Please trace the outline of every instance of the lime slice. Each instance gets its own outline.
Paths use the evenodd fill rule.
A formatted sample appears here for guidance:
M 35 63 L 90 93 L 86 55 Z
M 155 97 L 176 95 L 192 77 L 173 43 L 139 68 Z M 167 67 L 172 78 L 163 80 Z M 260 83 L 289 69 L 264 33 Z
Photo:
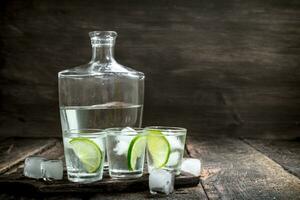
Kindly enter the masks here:
M 147 138 L 147 147 L 152 159 L 154 167 L 157 168 L 161 168 L 165 166 L 168 161 L 170 154 L 171 150 L 170 145 L 168 141 L 161 131 L 157 130 L 148 130 L 147 133 L 148 133 Z
M 89 139 L 85 138 L 78 137 L 73 139 L 68 143 L 70 143 L 73 150 L 76 155 L 82 163 L 84 168 L 86 169 L 88 173 L 93 173 L 93 172 L 97 171 L 101 164 L 102 158 L 102 152 L 100 148 L 96 143 Z
M 131 140 L 128 150 L 128 158 L 127 156 L 128 164 L 128 168 L 129 170 L 133 170 L 136 169 L 136 165 L 137 159 L 143 155 L 145 150 L 146 141 L 146 137 L 143 135 L 139 135 L 135 137 Z

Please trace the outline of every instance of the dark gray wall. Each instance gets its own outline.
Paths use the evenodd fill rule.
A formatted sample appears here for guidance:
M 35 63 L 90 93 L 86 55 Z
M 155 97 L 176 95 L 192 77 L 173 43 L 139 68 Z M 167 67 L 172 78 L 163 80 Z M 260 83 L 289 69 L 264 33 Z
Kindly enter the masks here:
M 38 136 L 61 136 L 57 100 L 57 71 L 88 62 L 91 56 L 91 52 L 88 32 L 94 30 L 114 30 L 119 33 L 116 49 L 116 57 L 119 62 L 144 72 L 147 76 L 144 120 L 144 125 L 158 124 L 188 127 L 190 134 L 208 134 L 212 135 L 227 134 L 238 136 L 263 137 L 299 137 L 300 106 L 300 1 L 271 0 L 252 0 L 203 1 L 195 0 L 171 1 L 106 1 L 95 0 L 91 1 L 37 1 L 32 0 L 24 1 L 9 0 L 1 1 L 0 48 L 1 69 L 0 80 L 1 97 L 0 126 L 1 135 Z

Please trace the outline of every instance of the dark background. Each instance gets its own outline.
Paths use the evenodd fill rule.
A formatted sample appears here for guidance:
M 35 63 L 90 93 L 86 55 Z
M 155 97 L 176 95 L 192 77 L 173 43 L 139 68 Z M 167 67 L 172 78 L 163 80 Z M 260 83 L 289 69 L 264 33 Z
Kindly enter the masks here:
M 143 125 L 167 125 L 188 127 L 190 135 L 220 135 L 225 134 L 238 137 L 288 138 L 299 136 L 300 124 L 300 0 L 254 0 L 248 1 L 234 0 L 218 1 L 214 0 L 150 1 L 87 1 L 79 0 L 75 1 L 1 0 L 0 38 L 0 130 L 1 136 L 61 136 L 58 109 L 57 84 L 57 74 L 60 70 L 86 63 L 91 59 L 91 50 L 88 32 L 95 30 L 116 30 L 119 35 L 115 51 L 117 62 L 144 72 L 146 76 L 145 105 Z

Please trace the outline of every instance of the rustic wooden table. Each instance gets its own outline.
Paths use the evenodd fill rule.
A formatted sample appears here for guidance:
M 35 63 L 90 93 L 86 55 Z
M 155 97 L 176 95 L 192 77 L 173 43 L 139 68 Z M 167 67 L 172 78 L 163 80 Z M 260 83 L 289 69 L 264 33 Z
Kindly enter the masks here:
M 240 139 L 225 137 L 194 137 L 187 139 L 187 156 L 189 156 L 202 159 L 203 165 L 203 169 L 199 184 L 195 187 L 191 187 L 179 188 L 172 194 L 163 198 L 170 199 L 275 199 L 300 199 L 300 140 L 272 140 L 250 139 Z M 16 198 L 29 199 L 35 198 L 42 199 L 140 199 L 157 198 L 149 195 L 148 191 L 124 192 L 91 192 L 86 188 L 80 192 L 82 188 L 75 188 L 66 187 L 66 192 L 63 192 L 61 187 L 59 193 L 43 193 L 35 194 L 29 186 L 25 184 L 17 185 L 12 184 L 22 167 L 23 162 L 26 157 L 32 155 L 41 155 L 50 158 L 63 158 L 63 151 L 60 139 L 7 138 L 1 140 L 0 150 L 0 171 L 1 175 L 0 180 L 1 199 L 12 199 Z M 6 177 L 12 177 L 10 180 Z

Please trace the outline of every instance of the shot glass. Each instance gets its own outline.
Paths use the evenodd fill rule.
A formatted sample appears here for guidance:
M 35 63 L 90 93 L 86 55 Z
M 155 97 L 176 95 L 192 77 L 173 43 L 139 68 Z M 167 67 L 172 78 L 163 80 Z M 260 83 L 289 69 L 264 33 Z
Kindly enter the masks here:
M 153 126 L 144 128 L 144 132 L 147 136 L 147 158 L 148 170 L 149 174 L 153 169 L 163 169 L 171 171 L 177 175 L 179 175 L 181 170 L 181 166 L 184 152 L 185 143 L 187 130 L 185 128 L 175 127 Z
M 107 152 L 109 167 L 109 175 L 113 178 L 125 179 L 136 178 L 141 177 L 143 173 L 145 152 L 146 142 L 146 138 L 144 134 L 143 135 L 143 130 L 139 128 L 135 128 L 135 129 L 127 127 L 128 128 L 114 128 L 106 129 L 107 137 L 106 141 L 107 143 Z
M 105 143 L 106 133 L 99 129 L 80 129 L 78 130 L 69 130 L 64 132 L 63 137 L 64 145 L 64 149 L 66 164 L 68 175 L 68 179 L 73 182 L 88 183 L 96 181 L 101 180 L 103 176 L 103 170 L 105 154 L 106 150 L 105 147 Z

